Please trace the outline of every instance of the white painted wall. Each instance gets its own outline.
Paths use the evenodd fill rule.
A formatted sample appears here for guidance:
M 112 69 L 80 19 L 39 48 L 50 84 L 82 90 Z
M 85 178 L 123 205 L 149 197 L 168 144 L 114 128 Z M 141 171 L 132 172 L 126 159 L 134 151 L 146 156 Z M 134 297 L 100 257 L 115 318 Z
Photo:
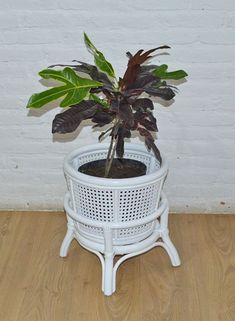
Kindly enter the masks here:
M 82 32 L 86 31 L 122 76 L 127 60 L 124 53 L 128 50 L 132 52 L 140 48 L 149 49 L 160 44 L 168 44 L 172 46 L 169 56 L 159 56 L 154 62 L 159 63 L 168 63 L 172 69 L 184 68 L 189 74 L 188 82 L 181 85 L 181 90 L 173 105 L 168 108 L 157 106 L 156 111 L 160 131 L 158 143 L 161 149 L 168 157 L 171 169 L 166 188 L 172 211 L 183 212 L 235 212 L 235 108 L 234 104 L 235 92 L 235 0 L 150 0 L 145 2 L 138 0 L 113 1 L 107 0 L 6 0 L 0 0 L 0 76 L 0 106 L 1 110 L 0 125 L 0 209 L 62 209 L 62 202 L 65 186 L 62 170 L 62 160 L 66 153 L 78 146 L 97 141 L 97 135 L 86 128 L 81 130 L 78 139 L 72 140 L 72 134 L 53 138 L 50 132 L 53 116 L 59 110 L 53 109 L 47 112 L 29 113 L 25 106 L 30 95 L 34 92 L 44 89 L 38 81 L 37 72 L 53 63 L 68 63 L 73 59 L 92 61 L 83 44 Z

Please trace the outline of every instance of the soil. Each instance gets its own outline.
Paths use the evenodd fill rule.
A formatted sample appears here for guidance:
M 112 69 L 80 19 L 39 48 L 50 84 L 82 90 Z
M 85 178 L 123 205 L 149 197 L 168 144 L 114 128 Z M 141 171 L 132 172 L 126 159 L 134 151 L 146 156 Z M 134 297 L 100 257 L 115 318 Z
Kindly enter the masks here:
M 113 161 L 108 178 L 129 178 L 141 176 L 146 174 L 146 165 L 139 161 L 123 158 L 125 159 L 119 159 L 115 158 Z M 78 168 L 78 171 L 85 174 L 97 177 L 104 177 L 105 169 L 105 163 L 106 159 L 100 159 L 102 160 L 98 160 L 86 163 Z

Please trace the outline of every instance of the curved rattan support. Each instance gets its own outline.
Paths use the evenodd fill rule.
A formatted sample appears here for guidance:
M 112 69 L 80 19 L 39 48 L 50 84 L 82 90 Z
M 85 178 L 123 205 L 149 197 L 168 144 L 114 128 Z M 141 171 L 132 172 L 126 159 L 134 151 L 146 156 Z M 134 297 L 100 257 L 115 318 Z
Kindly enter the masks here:
M 112 238 L 112 231 L 119 229 L 124 227 L 122 223 L 113 225 L 110 223 L 106 224 L 102 223 L 102 227 L 104 231 L 104 243 L 98 243 L 89 239 L 84 237 L 76 226 L 76 224 L 68 224 L 68 230 L 61 247 L 61 256 L 67 256 L 68 248 L 72 240 L 75 238 L 81 246 L 98 256 L 100 260 L 102 268 L 102 290 L 105 295 L 110 295 L 116 291 L 116 273 L 120 265 L 125 261 L 133 257 L 144 253 L 152 249 L 157 246 L 160 246 L 164 248 L 168 254 L 173 266 L 180 266 L 180 260 L 177 252 L 170 238 L 168 229 L 166 225 L 168 214 L 168 203 L 163 192 L 162 195 L 160 205 L 158 210 L 155 215 L 148 218 L 149 219 L 144 221 L 147 223 L 152 220 L 156 220 L 155 228 L 151 235 L 147 238 L 138 243 L 122 245 L 113 245 Z M 84 223 L 88 223 L 85 218 L 77 216 L 70 206 L 70 196 L 67 192 L 65 199 L 65 203 L 64 203 L 68 219 L 79 224 L 80 222 Z M 114 265 L 113 263 L 114 255 L 123 255 Z M 92 222 L 94 227 L 101 227 L 100 222 Z M 143 224 L 142 220 L 135 222 L 136 226 Z M 160 237 L 163 241 L 157 241 Z
M 75 237 L 75 235 L 74 230 L 75 232 L 74 224 L 73 220 L 67 214 L 67 231 L 64 239 L 61 245 L 60 250 L 60 257 L 66 257 L 68 253 L 69 247 L 72 241 Z

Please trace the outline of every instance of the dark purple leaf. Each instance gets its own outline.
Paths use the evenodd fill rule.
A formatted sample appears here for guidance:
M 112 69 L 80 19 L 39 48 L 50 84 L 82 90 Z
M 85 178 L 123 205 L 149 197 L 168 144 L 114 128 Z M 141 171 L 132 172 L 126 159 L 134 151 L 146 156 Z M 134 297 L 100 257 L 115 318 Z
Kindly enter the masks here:
M 158 68 L 160 66 L 156 65 L 150 65 L 146 64 L 148 65 L 141 65 L 140 71 L 140 75 L 141 74 L 147 73 L 153 70 Z M 130 52 L 126 52 L 126 54 L 129 59 L 133 58 L 133 56 Z
M 148 130 L 154 131 L 157 132 L 158 130 L 157 126 L 156 119 L 153 115 L 152 112 L 147 110 L 145 111 L 138 109 L 134 114 L 134 120 L 139 124 L 144 127 Z
M 118 136 L 118 138 L 116 139 L 118 139 L 116 147 L 116 153 L 118 158 L 122 158 L 124 153 L 124 138 L 122 136 Z
M 119 97 L 116 95 L 115 97 L 116 92 L 107 88 L 102 88 L 102 91 L 105 96 L 106 96 L 107 100 L 111 101 L 112 100 L 116 100 L 114 99 Z
M 111 105 L 110 110 L 115 113 L 119 113 L 120 99 L 112 98 L 111 97 L 110 103 Z
M 156 122 L 153 122 L 145 118 L 144 118 L 139 121 L 140 125 L 144 126 L 147 130 L 153 131 L 157 132 L 158 130 L 156 124 Z
M 126 102 L 125 101 L 121 103 L 120 102 L 118 116 L 123 122 L 125 127 L 129 128 L 130 130 L 134 125 L 134 117 L 131 106 Z
M 128 65 L 131 64 L 138 64 L 140 65 L 144 63 L 147 59 L 151 58 L 150 54 L 157 50 L 162 49 L 169 49 L 170 47 L 166 45 L 151 49 L 145 52 L 144 51 L 143 49 L 139 50 L 135 55 L 130 58 Z
M 92 65 L 79 61 L 77 62 L 81 65 L 76 65 L 75 70 L 82 72 L 85 72 L 89 74 L 93 80 L 99 81 L 109 88 L 113 88 L 113 85 L 106 74 L 98 70 L 98 69 L 96 66 Z
M 106 87 L 111 88 L 113 88 L 113 85 L 106 74 L 102 72 L 100 72 L 96 66 L 92 65 L 79 61 L 73 60 L 79 63 L 79 65 L 77 64 L 69 65 L 57 64 L 49 66 L 49 68 L 57 67 L 57 66 L 61 67 L 68 66 L 72 68 L 76 71 L 78 72 L 82 72 L 88 74 L 92 79 L 103 83 Z M 100 89 L 99 92 L 101 91 Z
M 138 127 L 138 130 L 141 136 L 144 136 L 145 140 L 145 143 L 148 149 L 153 151 L 153 152 L 155 156 L 159 161 L 160 165 L 162 162 L 162 160 L 160 152 L 154 142 L 154 139 L 149 131 L 141 127 Z
M 144 88 L 137 88 L 135 89 L 126 90 L 123 92 L 124 98 L 125 96 L 128 101 L 128 102 L 133 103 L 133 101 L 135 101 L 139 95 L 140 95 L 144 92 Z
M 96 123 L 97 124 L 92 127 L 101 127 L 112 122 L 112 121 L 114 117 L 109 113 L 102 110 L 98 109 L 94 116 L 93 115 L 92 122 Z
M 159 161 L 160 165 L 162 164 L 162 160 L 161 155 L 159 150 L 152 139 L 148 137 L 145 137 L 145 143 L 148 149 L 153 151 L 154 154 L 157 160 Z
M 158 82 L 160 80 L 157 77 L 149 73 L 142 76 L 138 76 L 134 83 L 130 84 L 127 88 L 127 90 L 132 89 L 145 88 L 146 85 L 154 84 Z
M 142 65 L 140 69 L 140 73 L 141 75 L 150 73 L 150 72 L 158 67 L 158 65 L 150 65 L 146 64 L 148 65 Z
M 154 108 L 153 102 L 150 99 L 146 98 L 140 98 L 136 100 L 135 101 L 132 105 L 133 109 L 137 111 L 138 110 L 143 111 L 141 110 L 146 111 L 148 109 L 153 110 Z
M 131 136 L 131 131 L 123 127 L 120 127 L 118 131 L 118 134 L 117 139 L 118 139 L 116 149 L 116 153 L 118 158 L 122 158 L 124 153 L 124 139 L 126 138 L 130 138 Z
M 91 88 L 90 93 L 93 94 L 101 93 L 102 92 L 102 88 L 104 87 L 100 87 L 96 88 Z
M 159 97 L 165 100 L 171 100 L 175 95 L 174 91 L 170 88 L 166 87 L 167 88 L 159 88 L 152 86 L 145 88 L 145 92 L 151 96 L 154 96 Z
M 139 50 L 135 55 L 132 56 L 129 52 L 128 55 L 129 57 L 128 66 L 124 75 L 122 79 L 120 79 L 119 84 L 120 87 L 122 91 L 124 91 L 135 82 L 137 78 L 141 71 L 141 64 L 143 64 L 147 59 L 151 58 L 150 54 L 155 51 L 159 49 L 163 49 L 170 48 L 169 46 L 163 46 L 152 49 L 151 49 L 145 52 L 144 51 L 143 49 Z
M 151 111 L 147 111 L 148 117 L 148 118 L 154 125 L 156 129 L 155 131 L 158 131 L 157 122 L 156 118 L 154 117 Z
M 88 119 L 93 117 L 97 111 L 98 108 L 102 108 L 102 106 L 93 101 L 89 100 L 87 101 L 83 101 L 76 105 L 70 107 L 69 109 L 62 113 L 57 114 L 54 119 L 52 125 L 52 133 L 68 133 L 72 132 L 77 129 L 77 128 L 83 120 Z
M 129 52 L 126 52 L 126 56 L 130 59 L 134 56 Z

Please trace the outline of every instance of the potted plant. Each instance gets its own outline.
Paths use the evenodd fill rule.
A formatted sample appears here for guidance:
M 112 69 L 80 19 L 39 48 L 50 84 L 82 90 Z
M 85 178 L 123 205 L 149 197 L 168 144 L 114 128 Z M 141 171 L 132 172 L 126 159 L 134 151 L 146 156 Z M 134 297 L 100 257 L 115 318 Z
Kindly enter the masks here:
M 156 158 L 161 162 L 161 154 L 155 143 L 151 131 L 156 132 L 158 131 L 156 119 L 153 115 L 154 104 L 150 98 L 139 98 L 145 92 L 148 96 L 159 97 L 165 100 L 171 100 L 175 95 L 177 88 L 171 85 L 167 84 L 166 80 L 178 80 L 187 76 L 186 72 L 182 70 L 168 72 L 168 66 L 164 64 L 159 66 L 155 65 L 142 65 L 151 57 L 150 54 L 160 49 L 167 49 L 171 47 L 163 46 L 146 51 L 140 50 L 135 54 L 127 53 L 129 60 L 127 68 L 123 77 L 117 80 L 113 67 L 105 58 L 103 54 L 96 48 L 84 32 L 84 41 L 89 51 L 94 57 L 96 65 L 92 65 L 79 61 L 73 65 L 54 65 L 38 73 L 42 78 L 55 80 L 64 84 L 36 94 L 32 95 L 28 101 L 27 108 L 40 108 L 49 103 L 60 98 L 63 98 L 60 103 L 60 107 L 64 108 L 69 107 L 66 111 L 58 114 L 53 121 L 52 129 L 52 133 L 67 133 L 75 131 L 84 119 L 90 119 L 96 124 L 92 127 L 102 127 L 109 124 L 110 125 L 106 130 L 101 132 L 99 140 L 109 133 L 111 140 L 105 164 L 104 177 L 109 177 L 110 172 L 115 153 L 119 159 L 123 159 L 125 138 L 131 138 L 131 131 L 137 131 L 139 135 L 144 137 L 145 143 L 148 149 L 153 151 Z M 55 66 L 66 67 L 62 70 L 53 70 Z M 85 74 L 86 77 L 79 76 L 80 73 Z
M 113 258 L 115 254 L 126 254 L 128 259 L 131 254 L 147 250 L 155 244 L 160 245 L 156 241 L 160 236 L 164 241 L 163 245 L 170 255 L 173 265 L 179 265 L 179 259 L 176 251 L 168 236 L 167 223 L 168 207 L 164 195 L 160 193 L 167 173 L 166 163 L 155 143 L 155 138 L 152 132 L 158 132 L 157 121 L 153 114 L 154 106 L 151 97 L 159 97 L 164 100 L 171 100 L 175 95 L 177 88 L 169 84 L 167 80 L 178 80 L 187 76 L 186 72 L 182 70 L 169 72 L 166 64 L 161 65 L 145 64 L 152 54 L 158 50 L 171 48 L 167 45 L 145 51 L 141 49 L 134 54 L 127 52 L 128 64 L 123 77 L 118 79 L 111 65 L 84 32 L 84 41 L 89 51 L 94 57 L 95 66 L 78 60 L 71 65 L 53 65 L 38 73 L 42 78 L 56 80 L 60 84 L 40 93 L 33 94 L 27 104 L 27 108 L 40 108 L 54 100 L 61 99 L 59 105 L 66 110 L 56 115 L 52 125 L 52 133 L 69 133 L 76 130 L 83 120 L 90 119 L 94 124 L 93 128 L 102 128 L 99 140 L 109 135 L 111 143 L 85 146 L 74 151 L 65 158 L 64 169 L 69 192 L 66 196 L 64 205 L 68 216 L 68 231 L 61 248 L 61 256 L 66 256 L 70 242 L 76 237 L 80 244 L 96 253 L 103 262 L 103 291 L 108 295 L 113 293 L 115 289 L 114 281 L 117 267 L 113 270 Z M 125 144 L 125 140 L 131 137 L 133 131 L 144 138 L 146 148 L 139 144 Z M 156 218 L 162 215 L 166 215 L 161 224 L 156 223 Z M 116 224 L 117 231 L 110 231 L 112 221 Z M 108 230 L 103 226 L 104 222 L 108 222 Z M 100 253 L 105 253 L 105 259 L 101 257 Z M 135 222 L 140 222 L 136 227 Z

